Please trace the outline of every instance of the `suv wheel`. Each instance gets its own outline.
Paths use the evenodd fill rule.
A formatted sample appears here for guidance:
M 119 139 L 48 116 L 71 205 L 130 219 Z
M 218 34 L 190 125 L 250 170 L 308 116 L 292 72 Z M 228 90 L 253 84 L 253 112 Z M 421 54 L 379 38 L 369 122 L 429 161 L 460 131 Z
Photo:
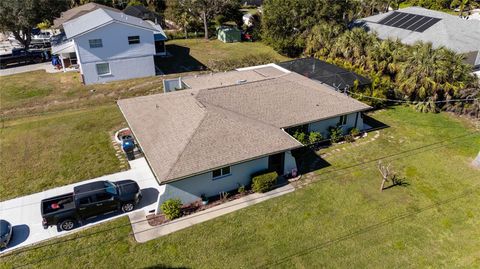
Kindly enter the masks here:
M 134 208 L 134 204 L 129 202 L 130 203 L 127 203 L 123 204 L 121 208 L 123 212 L 126 212 L 124 213 L 132 211 Z
M 60 226 L 59 224 L 61 230 L 63 231 L 67 231 L 72 230 L 75 226 L 75 222 L 73 220 L 67 219 L 68 220 L 63 220 L 60 224 Z

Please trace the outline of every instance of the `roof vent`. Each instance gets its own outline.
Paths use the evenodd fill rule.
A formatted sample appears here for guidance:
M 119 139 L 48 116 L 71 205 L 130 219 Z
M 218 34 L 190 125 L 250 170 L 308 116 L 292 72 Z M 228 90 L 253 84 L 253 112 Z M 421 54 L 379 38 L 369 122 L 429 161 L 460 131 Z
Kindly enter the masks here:
M 243 79 L 245 80 L 237 80 L 237 84 L 242 84 L 247 82 L 247 80 Z

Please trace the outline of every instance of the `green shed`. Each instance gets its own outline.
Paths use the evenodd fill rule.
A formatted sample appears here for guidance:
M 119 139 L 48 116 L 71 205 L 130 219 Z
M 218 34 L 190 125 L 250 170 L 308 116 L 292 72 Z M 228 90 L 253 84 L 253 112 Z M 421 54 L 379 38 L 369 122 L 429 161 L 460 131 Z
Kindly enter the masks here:
M 227 43 L 236 42 L 240 42 L 241 40 L 241 32 L 239 29 L 232 27 L 222 26 L 217 29 L 217 36 L 220 41 Z

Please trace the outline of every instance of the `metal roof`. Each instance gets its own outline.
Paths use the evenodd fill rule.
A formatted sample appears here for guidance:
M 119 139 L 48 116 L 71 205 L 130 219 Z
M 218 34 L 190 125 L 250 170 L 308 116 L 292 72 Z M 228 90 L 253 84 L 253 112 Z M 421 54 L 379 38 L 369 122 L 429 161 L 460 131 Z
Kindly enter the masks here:
M 138 27 L 145 29 L 150 30 L 156 33 L 161 33 L 165 36 L 161 27 L 147 21 L 131 16 L 124 14 L 124 13 L 102 8 L 97 9 L 72 20 L 65 22 L 63 25 L 67 38 L 72 38 L 79 35 L 83 34 L 91 30 L 108 24 L 114 22 L 118 22 Z

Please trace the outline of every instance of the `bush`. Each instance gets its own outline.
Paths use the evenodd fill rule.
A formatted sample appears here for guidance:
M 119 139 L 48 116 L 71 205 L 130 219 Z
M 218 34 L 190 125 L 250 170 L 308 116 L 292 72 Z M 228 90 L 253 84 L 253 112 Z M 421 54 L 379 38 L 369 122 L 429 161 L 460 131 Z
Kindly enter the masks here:
M 352 128 L 350 129 L 349 134 L 354 137 L 358 137 L 356 136 L 360 135 L 360 131 L 359 129 L 354 127 L 355 128 Z
M 161 205 L 161 209 L 162 211 L 165 215 L 167 219 L 172 220 L 181 216 L 182 215 L 181 210 L 182 203 L 181 203 L 180 199 L 168 199 Z
M 321 133 L 319 132 L 318 132 L 313 131 L 309 133 L 309 135 L 308 139 L 310 144 L 314 144 L 319 142 L 323 140 L 323 137 Z
M 237 191 L 239 194 L 244 194 L 246 191 L 246 187 L 244 185 L 240 185 Z
M 337 127 L 330 126 L 329 129 L 330 138 L 332 142 L 332 143 L 336 143 L 340 141 L 342 136 L 342 128 L 339 126 L 335 126 Z
M 346 142 L 351 143 L 355 141 L 354 136 L 353 136 L 350 134 L 349 134 L 344 137 L 344 138 Z
M 294 134 L 293 137 L 301 143 L 305 145 L 306 144 L 308 144 L 308 139 L 307 141 L 306 135 L 305 133 L 297 130 Z
M 268 172 L 253 177 L 252 180 L 252 190 L 255 192 L 263 193 L 268 191 L 272 189 L 272 188 L 275 184 L 277 180 L 278 175 L 277 172 Z

